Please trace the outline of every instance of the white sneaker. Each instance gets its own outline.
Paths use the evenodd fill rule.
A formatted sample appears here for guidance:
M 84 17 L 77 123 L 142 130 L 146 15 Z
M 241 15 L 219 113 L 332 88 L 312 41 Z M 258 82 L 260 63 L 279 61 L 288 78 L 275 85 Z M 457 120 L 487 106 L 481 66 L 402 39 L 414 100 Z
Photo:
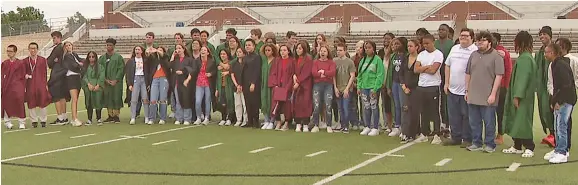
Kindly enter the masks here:
M 428 137 L 427 137 L 422 134 L 421 134 L 416 138 L 415 142 L 416 141 L 417 143 L 428 142 Z
M 225 122 L 225 126 L 230 126 L 232 124 L 230 120 L 228 120 Z
M 372 130 L 368 127 L 364 127 L 361 133 L 359 134 L 362 135 L 368 135 L 368 133 Z
M 160 125 L 164 125 L 165 123 L 165 121 L 164 120 L 160 120 L 159 123 Z
M 398 128 L 393 128 L 392 131 L 387 135 L 390 137 L 399 136 L 401 132 L 402 131 Z
M 207 125 L 209 124 L 209 119 L 207 118 L 206 117 L 202 123 L 202 124 L 206 126 Z
M 180 125 L 182 123 L 179 121 L 175 121 L 174 124 L 176 125 Z
M 98 119 L 97 122 L 97 126 L 99 126 L 103 125 L 103 123 L 101 119 Z
M 265 130 L 269 125 L 269 123 L 268 122 L 264 122 L 261 127 L 262 130 Z
M 353 127 L 352 125 L 352 130 L 359 130 L 359 126 L 355 125 Z
M 566 163 L 568 161 L 568 157 L 565 155 L 557 153 L 554 153 L 552 157 L 549 161 L 551 163 L 555 164 Z
M 201 124 L 201 120 L 199 117 L 194 123 L 194 125 L 198 125 Z
M 148 120 L 147 124 L 149 125 L 153 125 L 155 123 L 151 120 Z
M 544 159 L 544 160 L 548 160 L 549 161 L 553 156 L 555 152 L 555 150 L 553 150 L 545 154 Z
M 135 119 L 131 119 L 129 123 L 130 125 L 134 125 L 136 120 Z
M 81 126 L 84 124 L 79 120 L 77 119 L 72 122 L 72 126 L 79 127 L 77 126 Z M 21 126 L 23 126 L 22 124 Z
M 320 129 L 318 126 L 314 126 L 311 130 L 311 133 L 315 133 L 319 132 L 319 128 Z
M 333 133 L 333 129 L 331 127 L 327 127 L 327 133 Z
M 392 129 L 385 127 L 384 128 L 386 129 L 384 129 L 386 133 L 391 133 L 392 131 Z
M 24 123 L 20 123 L 19 125 L 19 129 L 26 129 L 26 128 Z
M 186 121 L 182 124 L 185 125 L 190 125 L 190 122 Z
M 378 136 L 379 134 L 379 130 L 377 129 L 371 129 L 371 130 L 368 134 L 368 136 Z
M 220 126 L 224 126 L 225 122 L 225 120 L 221 120 L 223 121 L 220 121 L 218 125 Z
M 237 122 L 233 125 L 236 127 L 240 126 L 241 124 L 241 122 Z
M 242 127 L 246 125 L 247 125 L 248 122 L 245 121 L 241 123 L 243 124 L 239 125 Z
M 267 127 L 264 129 L 269 130 L 273 130 L 275 126 L 274 123 L 270 123 L 272 122 L 268 123 Z
M 7 129 L 12 129 L 13 128 L 13 124 L 9 122 L 6 122 L 5 125 Z
M 295 132 L 301 132 L 302 130 L 302 125 L 301 124 L 297 124 L 296 127 Z
M 324 122 L 320 122 L 319 124 L 319 128 L 321 129 L 325 129 L 327 126 L 328 125 Z
M 310 131 L 309 128 L 308 124 L 304 124 L 306 125 L 303 125 L 303 132 L 309 132 Z
M 150 126 L 149 122 L 151 121 L 147 118 L 145 118 L 145 124 L 149 124 Z M 151 124 L 152 124 L 152 123 L 151 122 Z
M 438 145 L 442 143 L 441 139 L 438 135 L 434 135 L 434 137 L 431 143 L 433 145 Z

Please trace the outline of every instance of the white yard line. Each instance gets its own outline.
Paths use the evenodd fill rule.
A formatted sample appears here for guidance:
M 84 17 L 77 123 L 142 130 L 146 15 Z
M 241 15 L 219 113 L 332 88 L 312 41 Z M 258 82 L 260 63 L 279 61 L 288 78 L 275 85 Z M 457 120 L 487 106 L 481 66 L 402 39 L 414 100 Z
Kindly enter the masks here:
M 452 160 L 451 158 L 446 158 L 444 159 L 443 159 L 435 164 L 435 166 L 443 166 Z
M 116 139 L 109 140 L 93 143 L 80 145 L 64 148 L 47 151 L 38 153 L 15 157 L 1 160 L 0 162 L 6 162 L 21 159 L 27 158 L 44 155 L 59 152 L 71 150 L 81 148 L 97 145 L 110 143 L 114 142 L 119 141 L 130 139 L 131 138 L 118 138 Z M 171 129 L 160 131 L 144 134 L 138 136 L 146 136 L 159 134 L 169 132 L 198 127 L 196 126 L 190 126 L 188 127 L 182 127 Z
M 512 172 L 516 171 L 519 166 L 521 166 L 521 163 L 513 163 L 505 170 L 511 172 Z
M 205 146 L 200 147 L 197 149 L 202 149 L 200 150 L 210 148 L 216 146 L 222 145 L 224 143 L 217 143 L 213 144 Z
M 248 153 L 256 153 L 260 152 L 274 148 L 275 147 L 264 147 L 266 148 L 262 148 L 251 151 Z
M 16 129 L 14 130 L 6 131 L 3 133 L 10 133 L 15 132 L 26 131 L 30 129 Z
M 151 144 L 154 145 L 152 146 L 159 145 L 172 142 L 179 141 L 177 140 L 167 140 L 169 141 L 164 141 Z
M 306 155 L 306 157 L 314 157 L 314 156 L 322 154 L 328 152 L 326 151 L 318 151 L 320 152 L 316 152 L 311 154 Z
M 132 136 L 122 135 L 118 137 L 129 138 L 135 138 L 142 139 L 146 139 L 146 137 L 138 136 Z
M 382 154 L 377 153 L 363 153 L 363 155 L 369 155 L 378 156 Z M 391 154 L 390 155 L 386 155 L 386 156 L 393 157 L 405 157 L 405 155 L 401 155 Z
M 45 135 L 59 133 L 62 131 L 52 131 L 54 132 L 49 132 L 34 134 L 37 136 Z
M 84 135 L 74 136 L 70 137 L 70 139 L 80 138 L 85 137 L 96 135 L 97 134 L 88 134 Z
M 365 155 L 369 155 L 378 156 L 382 154 L 377 153 L 362 153 Z
M 374 157 L 356 165 L 350 168 L 346 169 L 331 176 L 316 182 L 314 185 L 320 185 L 328 183 L 353 171 L 366 166 L 380 159 L 399 151 L 409 147 L 415 144 L 417 142 L 413 142 L 407 143 L 382 154 Z

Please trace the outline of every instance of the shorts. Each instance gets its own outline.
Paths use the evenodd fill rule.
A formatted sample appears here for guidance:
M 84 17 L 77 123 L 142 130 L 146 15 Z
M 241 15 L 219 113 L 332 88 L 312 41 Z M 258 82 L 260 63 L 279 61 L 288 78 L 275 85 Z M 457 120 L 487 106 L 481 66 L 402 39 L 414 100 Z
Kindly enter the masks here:
M 79 90 L 81 89 L 81 76 L 79 75 L 72 75 L 70 76 L 66 76 L 66 83 L 69 91 L 74 89 Z

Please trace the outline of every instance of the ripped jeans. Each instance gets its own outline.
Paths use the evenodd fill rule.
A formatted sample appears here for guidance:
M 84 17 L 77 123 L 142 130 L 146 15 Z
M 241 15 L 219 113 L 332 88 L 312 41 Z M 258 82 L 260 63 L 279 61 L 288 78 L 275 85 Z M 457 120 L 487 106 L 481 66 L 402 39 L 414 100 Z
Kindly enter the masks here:
M 363 121 L 365 124 L 365 126 L 371 129 L 379 129 L 379 106 L 378 108 L 379 100 L 379 91 L 375 92 L 375 96 L 371 96 L 372 92 L 371 91 L 373 90 L 369 89 L 361 89 L 361 96 L 363 107 Z
M 319 119 L 321 108 L 321 106 L 325 106 L 325 121 L 327 122 L 327 126 L 331 126 L 332 124 L 332 103 L 334 90 L 333 89 L 333 84 L 331 83 L 324 82 L 314 83 L 313 90 L 313 122 L 315 126 L 319 126 Z

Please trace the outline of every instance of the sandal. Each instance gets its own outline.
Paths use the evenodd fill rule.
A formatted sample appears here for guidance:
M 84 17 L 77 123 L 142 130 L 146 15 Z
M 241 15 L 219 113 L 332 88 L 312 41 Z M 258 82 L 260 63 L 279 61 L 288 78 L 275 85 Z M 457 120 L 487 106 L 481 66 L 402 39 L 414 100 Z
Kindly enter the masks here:
M 534 156 L 534 152 L 532 150 L 526 149 L 524 153 L 522 155 L 523 158 L 530 158 Z
M 524 151 L 516 149 L 513 146 L 508 149 L 503 149 L 502 152 L 506 154 L 520 154 L 524 153 Z

